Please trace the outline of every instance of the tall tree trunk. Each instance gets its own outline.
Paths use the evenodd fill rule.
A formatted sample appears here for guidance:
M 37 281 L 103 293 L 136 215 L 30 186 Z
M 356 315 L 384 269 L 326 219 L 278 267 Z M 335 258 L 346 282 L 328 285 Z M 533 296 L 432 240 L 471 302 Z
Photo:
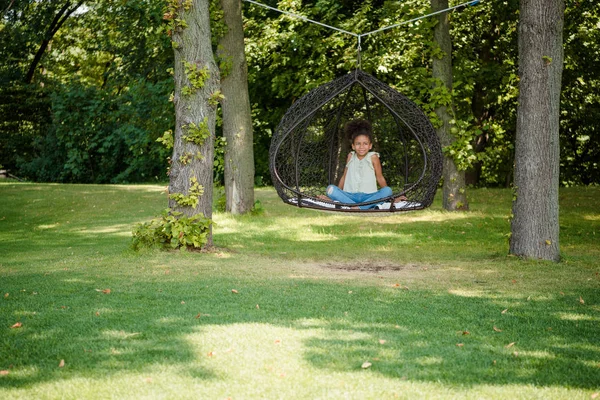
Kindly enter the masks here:
M 74 11 L 75 11 L 82 5 L 84 1 L 80 1 L 71 8 L 72 1 L 67 1 L 55 16 L 47 30 L 41 43 L 28 70 L 25 80 L 26 83 L 31 83 L 35 74 L 36 69 L 49 45 L 54 36 Z
M 515 154 L 515 181 L 516 199 L 513 203 L 513 214 L 510 253 L 519 256 L 559 261 L 559 204 L 558 199 L 559 177 L 559 127 L 561 82 L 563 66 L 563 46 L 564 0 L 521 0 L 520 5 L 519 42 L 519 62 L 520 90 L 517 123 Z
M 211 96 L 219 87 L 219 71 L 212 52 L 208 0 L 193 0 L 191 7 L 186 11 L 181 5 L 177 12 L 177 18 L 182 18 L 188 26 L 175 28 L 172 34 L 175 49 L 174 72 L 175 86 L 174 101 L 176 118 L 175 122 L 174 145 L 171 163 L 169 191 L 170 195 L 169 207 L 188 216 L 202 214 L 207 218 L 212 218 L 213 169 L 216 108 L 208 102 Z M 203 194 L 199 196 L 197 206 L 184 206 L 174 200 L 173 194 L 194 195 L 193 184 L 195 179 L 203 189 Z M 194 131 L 200 131 L 208 129 L 208 135 L 200 145 L 186 139 L 194 136 Z M 196 79 L 202 75 L 201 70 L 205 70 L 208 74 L 203 83 L 197 83 L 204 79 Z M 212 247 L 212 231 L 206 245 Z
M 254 167 L 253 134 L 247 75 L 248 77 L 244 43 L 241 0 L 221 0 L 221 4 L 224 14 L 224 18 L 228 31 L 220 40 L 220 56 L 225 62 L 227 66 L 227 72 L 220 83 L 224 97 L 222 101 L 223 121 L 223 133 L 226 140 L 224 167 L 224 172 L 226 203 L 226 211 L 236 214 L 242 214 L 251 210 L 254 204 Z
M 434 41 L 440 48 L 443 53 L 441 58 L 433 57 L 433 77 L 440 80 L 450 93 L 452 92 L 453 81 L 452 76 L 452 45 L 450 33 L 449 13 L 442 13 L 436 17 L 438 21 L 434 29 Z M 465 210 L 469 209 L 466 195 L 465 172 L 458 169 L 453 159 L 450 155 L 444 155 L 443 174 L 443 208 L 450 211 Z M 452 117 L 450 113 L 451 109 L 451 106 L 439 106 L 435 111 L 437 116 L 442 122 L 442 126 L 436 130 L 440 139 L 442 146 L 450 146 L 455 140 L 450 130 Z M 432 11 L 437 11 L 448 8 L 448 0 L 431 0 Z

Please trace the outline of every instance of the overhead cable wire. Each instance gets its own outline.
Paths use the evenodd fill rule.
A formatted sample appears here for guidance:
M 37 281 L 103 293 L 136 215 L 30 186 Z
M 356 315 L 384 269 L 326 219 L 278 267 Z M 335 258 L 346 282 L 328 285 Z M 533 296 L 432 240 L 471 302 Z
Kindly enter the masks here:
M 458 8 L 478 4 L 482 0 L 471 0 L 455 6 L 440 10 L 415 18 L 385 27 L 365 33 L 359 34 L 342 29 L 316 21 L 300 15 L 263 4 L 253 0 L 242 0 L 249 3 L 250 3 L 297 18 L 301 20 L 319 25 L 333 30 L 353 36 L 358 38 L 380 32 L 423 19 L 436 15 L 454 10 Z
M 408 20 L 392 25 L 368 32 L 358 35 L 361 36 L 365 36 L 380 32 L 413 22 L 433 16 L 454 10 L 458 8 L 467 6 L 474 5 L 480 2 L 480 0 L 472 0 L 467 2 L 451 7 L 441 10 L 436 11 L 426 15 L 418 17 Z
M 358 34 L 345 30 L 325 24 L 317 21 L 315 21 L 303 16 L 286 11 L 275 8 L 252 0 L 242 0 L 244 1 L 275 11 L 288 15 L 292 16 L 299 19 L 319 25 L 330 29 L 334 30 L 357 37 L 359 36 Z

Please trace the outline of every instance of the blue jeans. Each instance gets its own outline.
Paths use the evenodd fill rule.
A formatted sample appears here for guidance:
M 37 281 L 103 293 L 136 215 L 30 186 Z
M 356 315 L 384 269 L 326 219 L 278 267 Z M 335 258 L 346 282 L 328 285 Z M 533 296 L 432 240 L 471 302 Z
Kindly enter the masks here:
M 393 193 L 391 188 L 386 186 L 373 193 L 352 193 L 341 190 L 340 188 L 334 185 L 328 185 L 326 192 L 327 196 L 332 200 L 350 204 L 355 203 L 359 203 L 377 200 L 391 197 Z M 375 204 L 359 206 L 360 209 L 364 210 L 376 207 L 379 203 L 375 203 Z

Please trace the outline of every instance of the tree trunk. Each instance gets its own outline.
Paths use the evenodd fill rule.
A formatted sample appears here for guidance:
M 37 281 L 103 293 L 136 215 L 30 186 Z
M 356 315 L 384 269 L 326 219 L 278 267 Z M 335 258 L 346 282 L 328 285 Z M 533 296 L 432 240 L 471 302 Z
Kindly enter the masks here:
M 220 39 L 220 56 L 228 66 L 227 71 L 221 82 L 221 86 L 224 97 L 222 101 L 223 121 L 223 133 L 226 140 L 224 167 L 225 192 L 226 198 L 226 211 L 235 214 L 242 214 L 250 211 L 254 205 L 254 167 L 253 134 L 247 75 L 248 77 L 244 43 L 241 0 L 221 0 L 221 4 L 224 14 L 224 21 L 229 31 Z
M 515 152 L 515 183 L 516 199 L 513 203 L 513 214 L 510 253 L 519 256 L 559 261 L 559 204 L 558 199 L 559 177 L 559 127 L 561 82 L 563 65 L 563 46 L 564 0 L 520 0 L 519 48 L 519 65 L 520 87 Z
M 27 84 L 31 83 L 35 74 L 36 69 L 42 58 L 52 39 L 68 18 L 75 11 L 82 5 L 84 1 L 81 1 L 73 7 L 69 9 L 72 3 L 71 1 L 67 1 L 65 5 L 60 9 L 48 28 L 40 45 L 28 70 L 25 80 Z
M 452 74 L 452 46 L 450 32 L 449 13 L 442 13 L 436 17 L 438 21 L 434 29 L 434 41 L 440 48 L 443 53 L 441 58 L 433 57 L 433 77 L 441 81 L 451 94 L 453 85 Z M 443 205 L 444 209 L 449 211 L 468 210 L 468 204 L 466 196 L 465 176 L 465 172 L 458 169 L 453 159 L 450 155 L 444 155 L 443 174 Z M 437 116 L 442 122 L 442 126 L 437 129 L 437 133 L 443 147 L 451 145 L 455 140 L 451 132 L 451 123 L 452 117 L 450 113 L 451 109 L 451 106 L 439 106 L 435 111 Z M 448 0 L 431 0 L 432 11 L 437 11 L 448 8 Z
M 171 162 L 169 192 L 169 207 L 188 216 L 202 214 L 207 218 L 212 218 L 213 169 L 216 108 L 208 102 L 211 96 L 219 87 L 219 72 L 212 52 L 208 0 L 194 0 L 191 7 L 186 11 L 180 6 L 177 17 L 186 21 L 187 27 L 176 27 L 171 34 L 175 49 L 174 71 L 175 89 L 173 100 L 176 114 L 173 153 Z M 173 194 L 189 195 L 194 179 L 204 188 L 196 206 L 183 206 L 172 198 Z M 202 126 L 208 130 L 209 135 L 200 145 L 185 139 L 193 136 L 192 123 L 197 127 Z M 194 75 L 188 71 L 191 65 L 196 71 L 207 69 L 208 76 L 202 85 L 189 80 Z M 212 247 L 212 231 L 206 245 Z

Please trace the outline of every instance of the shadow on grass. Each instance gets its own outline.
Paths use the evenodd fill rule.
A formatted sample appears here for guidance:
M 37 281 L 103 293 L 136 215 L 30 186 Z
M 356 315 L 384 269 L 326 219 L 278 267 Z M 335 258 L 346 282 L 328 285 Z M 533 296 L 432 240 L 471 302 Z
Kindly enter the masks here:
M 181 366 L 183 373 L 201 380 L 223 379 L 204 362 L 206 349 L 189 341 L 189 336 L 217 326 L 252 324 L 257 330 L 263 324 L 313 332 L 303 336 L 301 359 L 324 371 L 337 372 L 357 371 L 365 360 L 373 363 L 371 370 L 388 378 L 435 382 L 464 386 L 479 384 L 522 384 L 596 389 L 600 382 L 600 344 L 597 340 L 598 312 L 563 297 L 526 299 L 495 295 L 472 297 L 451 294 L 334 284 L 308 280 L 273 280 L 263 283 L 241 279 L 200 277 L 191 282 L 164 281 L 138 278 L 134 283 L 115 278 L 101 281 L 112 289 L 110 294 L 101 293 L 91 276 L 57 272 L 46 276 L 21 274 L 3 280 L 3 289 L 12 293 L 0 303 L 1 369 L 11 368 L 16 372 L 0 378 L 0 387 L 29 387 L 38 383 L 74 377 L 94 378 L 131 372 L 146 373 L 158 365 Z M 592 305 L 599 302 L 597 291 L 582 292 Z M 8 328 L 16 321 L 22 321 L 22 328 Z M 60 359 L 66 359 L 66 368 L 57 368 Z M 233 285 L 240 290 L 240 295 L 231 295 Z

